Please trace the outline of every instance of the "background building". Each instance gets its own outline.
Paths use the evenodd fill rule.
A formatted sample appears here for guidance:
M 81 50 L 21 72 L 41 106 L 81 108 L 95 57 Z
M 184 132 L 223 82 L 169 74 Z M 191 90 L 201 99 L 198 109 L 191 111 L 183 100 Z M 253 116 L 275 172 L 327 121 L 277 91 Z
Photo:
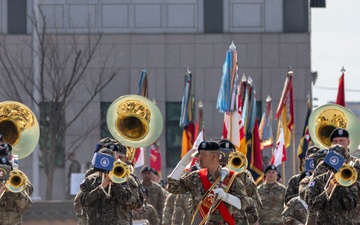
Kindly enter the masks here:
M 89 120 L 95 123 L 105 119 L 107 107 L 119 96 L 136 93 L 139 76 L 142 69 L 147 68 L 149 84 L 149 98 L 155 100 L 163 115 L 164 121 L 164 129 L 159 141 L 163 157 L 163 174 L 168 174 L 179 160 L 182 129 L 178 126 L 184 83 L 184 75 L 189 67 L 193 74 L 195 97 L 196 101 L 202 100 L 206 134 L 206 138 L 220 138 L 222 130 L 223 116 L 216 108 L 217 95 L 219 90 L 223 64 L 226 52 L 233 40 L 237 48 L 240 74 L 244 73 L 252 78 L 260 111 L 264 109 L 266 96 L 270 95 L 272 99 L 272 110 L 274 114 L 281 95 L 286 75 L 290 66 L 294 71 L 295 143 L 296 149 L 303 128 L 307 106 L 307 95 L 311 95 L 311 52 L 310 7 L 308 0 L 228 0 L 220 1 L 200 0 L 120 0 L 39 0 L 40 7 L 46 16 L 48 32 L 61 34 L 60 39 L 75 34 L 80 36 L 89 31 L 104 34 L 100 43 L 100 52 L 96 60 L 100 63 L 108 53 L 110 57 L 106 69 L 119 68 L 120 72 L 104 90 L 93 99 L 92 103 L 68 131 L 65 138 L 65 152 L 72 139 L 80 138 L 79 134 Z M 17 0 L 0 0 L 0 28 L 1 38 L 6 38 L 17 52 L 25 46 L 20 40 L 24 39 L 31 40 L 32 25 L 28 15 L 32 14 L 33 1 Z M 80 163 L 84 165 L 91 160 L 95 146 L 106 131 L 99 125 L 85 138 L 76 153 Z M 63 199 L 65 195 L 65 181 L 67 168 L 65 163 L 65 167 L 59 167 L 55 173 L 53 199 Z M 21 169 L 27 172 L 28 176 L 32 180 L 32 155 L 20 161 Z M 292 174 L 292 148 L 289 148 L 285 174 L 287 180 Z M 87 95 L 74 96 L 74 107 L 86 99 Z M 46 184 L 46 177 L 40 167 L 40 184 Z M 96 77 L 98 63 L 91 63 L 92 71 Z M 275 136 L 277 122 L 274 121 L 273 130 Z M 271 155 L 270 149 L 266 149 L 263 154 Z M 310 1 L 315 6 L 317 1 Z M 45 197 L 41 190 L 40 197 Z

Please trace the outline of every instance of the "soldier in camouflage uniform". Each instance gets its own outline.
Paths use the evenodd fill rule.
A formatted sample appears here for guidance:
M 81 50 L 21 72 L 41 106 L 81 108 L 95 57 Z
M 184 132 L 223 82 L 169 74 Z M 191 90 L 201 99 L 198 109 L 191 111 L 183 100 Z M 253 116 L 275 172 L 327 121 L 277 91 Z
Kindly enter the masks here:
M 329 150 L 327 149 L 322 149 L 320 150 L 319 150 L 315 153 L 312 154 L 308 157 L 312 157 L 314 160 L 314 166 L 315 168 L 312 175 L 301 180 L 299 184 L 299 196 L 300 196 L 302 200 L 304 200 L 307 205 L 307 201 L 308 197 L 306 190 L 307 191 L 308 186 L 313 178 L 326 172 L 327 172 L 327 167 L 323 164 L 323 160 L 326 155 L 327 155 Z M 306 221 L 306 225 L 315 225 L 316 219 L 317 211 L 308 206 L 308 211 Z
M 303 199 L 303 196 L 298 195 L 294 197 L 291 200 L 286 203 L 284 211 L 282 213 L 282 218 L 284 225 L 302 225 L 306 223 L 307 213 L 307 205 Z M 311 173 L 308 171 L 303 171 L 298 178 L 298 184 L 305 178 L 311 176 Z
M 259 225 L 278 225 L 283 224 L 281 214 L 284 208 L 284 200 L 286 189 L 286 187 L 276 181 L 277 177 L 277 169 L 275 165 L 270 165 L 266 167 L 264 172 L 266 177 L 266 181 L 258 187 L 258 190 L 262 201 L 263 207 L 260 212 Z
M 286 204 L 293 198 L 299 195 L 299 178 L 301 174 L 302 173 L 300 173 L 291 177 L 288 182 L 285 197 L 285 204 Z M 308 148 L 305 155 L 305 158 L 310 158 L 309 156 L 313 154 L 319 150 L 319 148 L 315 146 L 312 146 Z M 312 172 L 311 170 L 310 172 Z
M 185 193 L 176 195 L 176 198 L 174 204 L 174 212 L 171 218 L 171 225 L 186 225 L 191 224 L 192 214 L 192 205 L 191 194 L 188 192 Z
M 182 174 L 186 166 L 190 162 L 193 155 L 196 151 L 196 149 L 190 150 L 180 161 L 170 175 L 168 179 L 169 184 L 168 189 L 169 192 L 179 194 L 189 192 L 191 195 L 193 203 L 193 210 L 194 212 L 192 224 L 198 224 L 204 222 L 207 216 L 201 217 L 198 210 L 203 208 L 205 213 L 206 211 L 203 207 L 207 207 L 208 212 L 211 207 L 214 195 L 218 195 L 217 199 L 222 206 L 224 210 L 217 208 L 211 213 L 206 213 L 209 217 L 208 221 L 208 225 L 224 225 L 228 223 L 225 221 L 233 221 L 237 225 L 243 223 L 232 216 L 233 213 L 238 210 L 247 208 L 251 200 L 247 195 L 244 185 L 236 175 L 229 175 L 225 177 L 224 182 L 231 178 L 234 182 L 226 186 L 227 191 L 225 192 L 223 188 L 217 186 L 220 176 L 221 171 L 224 171 L 219 163 L 220 151 L 220 147 L 216 142 L 208 141 L 204 141 L 199 144 L 198 151 L 201 170 L 182 175 Z M 224 218 L 222 213 L 219 210 L 230 213 L 230 217 Z M 207 182 L 209 186 L 212 185 L 208 190 L 205 186 Z M 233 174 L 233 170 L 228 173 Z
M 160 184 L 156 183 L 151 180 L 152 176 L 152 168 L 148 166 L 144 166 L 141 171 L 141 175 L 143 179 L 142 182 L 143 187 L 147 189 L 149 194 L 147 201 L 149 204 L 153 205 L 157 212 L 160 222 L 162 218 L 162 213 L 163 211 L 165 198 L 163 189 Z
M 159 221 L 157 213 L 155 209 L 151 204 L 147 203 L 148 194 L 148 190 L 145 188 L 144 189 L 145 199 L 144 204 L 140 208 L 133 210 L 133 219 L 138 220 L 144 219 L 148 220 L 149 224 L 150 225 L 158 225 L 159 223 Z
M 246 190 L 247 195 L 252 199 L 249 205 L 245 210 L 239 210 L 235 212 L 233 216 L 239 218 L 236 220 L 243 221 L 242 225 L 254 224 L 258 220 L 260 211 L 262 207 L 261 197 L 258 192 L 257 187 L 254 181 L 253 177 L 250 172 L 245 168 L 243 172 L 241 172 L 238 176 L 244 185 Z M 220 159 L 221 166 L 227 166 L 228 162 L 228 155 L 233 152 L 235 152 L 235 146 L 231 142 L 226 139 L 221 139 L 219 142 L 220 150 L 227 156 Z
M 26 185 L 22 191 L 18 193 L 14 193 L 12 192 L 8 191 L 3 181 L 0 185 L 0 195 L 3 195 L 0 199 L 0 225 L 22 225 L 22 217 L 26 211 L 32 204 L 31 198 L 28 196 L 32 194 L 33 188 L 29 180 L 25 174 L 26 180 Z M 11 162 L 12 150 L 11 144 L 3 143 L 0 146 L 0 164 L 1 164 L 11 170 L 13 169 Z
M 172 193 L 170 193 L 166 198 L 163 210 L 162 217 L 162 224 L 165 225 L 170 225 L 171 223 L 173 213 L 174 215 L 174 210 L 175 202 L 177 195 Z M 182 214 L 182 211 L 181 212 Z
M 331 171 L 324 171 L 324 167 L 328 170 L 328 167 L 324 165 L 322 160 L 314 171 L 314 175 L 310 181 L 305 193 L 305 200 L 309 208 L 309 214 L 315 215 L 316 211 L 316 219 L 314 223 L 313 216 L 308 218 L 308 224 L 353 224 L 349 214 L 350 210 L 354 209 L 358 202 L 358 186 L 356 183 L 348 187 L 337 185 L 337 182 L 333 176 L 326 191 L 324 188 L 331 175 Z M 351 158 L 346 148 L 340 145 L 333 145 L 328 149 L 339 154 L 345 158 L 345 163 L 350 162 Z M 329 198 L 329 194 L 334 187 L 333 197 Z
M 117 140 L 107 137 L 100 140 L 95 149 L 95 153 L 99 151 L 100 149 L 105 148 L 112 150 L 114 154 L 115 161 L 120 160 L 124 162 L 127 162 L 126 150 L 127 151 L 126 147 L 121 144 Z M 87 217 L 86 209 L 81 205 L 79 195 L 81 191 L 79 191 L 75 197 L 74 202 L 74 211 L 78 218 L 78 225 L 87 225 L 88 215 Z M 137 208 L 141 207 L 144 201 L 143 193 L 142 190 L 143 188 L 141 183 L 137 176 L 133 172 L 130 172 L 130 176 L 137 182 L 138 188 L 139 201 L 135 202 L 136 205 L 133 207 Z M 89 168 L 85 173 L 85 178 L 97 171 L 93 168 Z M 127 218 L 132 218 L 132 207 L 127 208 Z M 126 183 L 122 185 L 128 185 Z M 131 171 L 131 167 L 130 170 Z
M 139 202 L 139 196 L 137 183 L 131 175 L 126 182 L 120 184 L 114 183 L 111 181 L 109 176 L 105 175 L 106 171 L 102 171 L 100 170 L 90 175 L 81 183 L 80 188 L 81 192 L 79 195 L 81 206 L 86 209 L 88 218 L 88 224 L 91 225 L 105 224 L 110 225 L 131 225 L 133 221 L 129 218 L 128 209 L 135 209 Z M 107 155 L 114 156 L 114 151 L 103 147 L 99 152 Z M 109 193 L 110 184 L 111 186 L 111 192 Z

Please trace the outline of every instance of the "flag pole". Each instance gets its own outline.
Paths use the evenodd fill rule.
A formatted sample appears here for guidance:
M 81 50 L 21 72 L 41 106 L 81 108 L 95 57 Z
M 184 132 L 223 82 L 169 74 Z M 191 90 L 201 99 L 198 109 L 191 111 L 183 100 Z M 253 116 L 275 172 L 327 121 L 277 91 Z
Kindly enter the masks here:
M 282 162 L 282 167 L 283 177 L 282 182 L 285 187 L 286 185 L 286 181 L 285 183 L 286 179 L 285 172 L 285 168 L 284 164 L 286 163 Z
M 296 162 L 295 157 L 296 159 L 295 154 L 295 140 L 294 129 L 292 129 L 291 134 L 292 132 L 291 136 L 292 134 L 292 140 L 293 152 L 292 156 L 293 154 L 292 160 L 293 158 L 293 175 L 297 174 L 296 173 L 296 165 L 295 167 Z

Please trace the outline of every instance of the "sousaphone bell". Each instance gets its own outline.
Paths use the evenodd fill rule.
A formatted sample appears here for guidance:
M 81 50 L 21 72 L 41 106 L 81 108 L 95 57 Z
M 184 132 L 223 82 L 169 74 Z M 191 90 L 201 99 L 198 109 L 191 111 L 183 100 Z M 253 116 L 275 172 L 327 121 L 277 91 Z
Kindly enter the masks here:
M 25 105 L 21 103 L 14 101 L 4 101 L 0 103 L 0 132 L 3 136 L 3 141 L 9 143 L 12 147 L 12 155 L 18 155 L 18 159 L 23 159 L 32 153 L 39 141 L 40 131 L 37 119 L 33 112 Z
M 118 98 L 111 104 L 107 112 L 107 125 L 110 132 L 114 138 L 124 145 L 133 148 L 143 147 L 148 146 L 155 142 L 158 139 L 162 132 L 163 126 L 163 119 L 159 108 L 151 101 L 147 98 L 139 95 L 126 95 Z
M 333 131 L 338 128 L 346 129 L 349 133 L 350 144 L 348 147 L 351 152 L 356 150 L 360 143 L 360 123 L 357 117 L 348 109 L 339 105 L 335 104 L 325 104 L 315 109 L 311 114 L 309 118 L 308 125 L 308 129 L 312 140 L 315 145 L 320 148 L 329 148 L 331 145 L 330 136 Z

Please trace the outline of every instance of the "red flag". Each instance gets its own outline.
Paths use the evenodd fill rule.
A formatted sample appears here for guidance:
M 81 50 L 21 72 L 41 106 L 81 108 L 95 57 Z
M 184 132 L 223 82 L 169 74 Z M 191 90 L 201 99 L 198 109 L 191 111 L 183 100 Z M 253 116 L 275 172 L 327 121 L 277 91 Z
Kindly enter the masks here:
M 273 154 L 271 159 L 270 164 L 272 164 L 276 166 L 280 165 L 282 162 L 286 161 L 285 140 L 284 142 L 284 133 L 282 128 L 280 128 L 280 132 L 279 137 L 276 144 L 276 147 Z
M 280 120 L 279 121 L 279 125 L 285 130 L 283 130 L 284 134 L 285 146 L 286 148 L 290 146 L 291 136 L 291 131 L 293 130 L 294 126 L 294 112 L 293 93 L 293 89 L 292 80 L 293 72 L 289 71 L 286 78 L 283 91 L 282 94 L 276 113 L 276 119 Z M 277 139 L 279 135 L 279 130 L 280 126 L 279 126 L 278 125 Z
M 150 148 L 150 164 L 149 162 L 150 167 L 156 170 L 160 174 L 161 174 L 162 160 L 161 156 L 161 152 L 158 144 L 156 142 L 152 144 Z
M 339 80 L 338 89 L 337 97 L 336 102 L 336 104 L 340 105 L 344 107 L 345 107 L 345 97 L 344 80 L 344 72 L 343 72 Z
M 257 184 L 263 179 L 262 162 L 262 156 L 261 143 L 259 134 L 258 130 L 258 121 L 256 118 L 255 123 L 253 128 L 252 137 L 252 145 L 249 163 L 250 163 L 250 170 L 248 170 L 252 173 L 255 183 Z

